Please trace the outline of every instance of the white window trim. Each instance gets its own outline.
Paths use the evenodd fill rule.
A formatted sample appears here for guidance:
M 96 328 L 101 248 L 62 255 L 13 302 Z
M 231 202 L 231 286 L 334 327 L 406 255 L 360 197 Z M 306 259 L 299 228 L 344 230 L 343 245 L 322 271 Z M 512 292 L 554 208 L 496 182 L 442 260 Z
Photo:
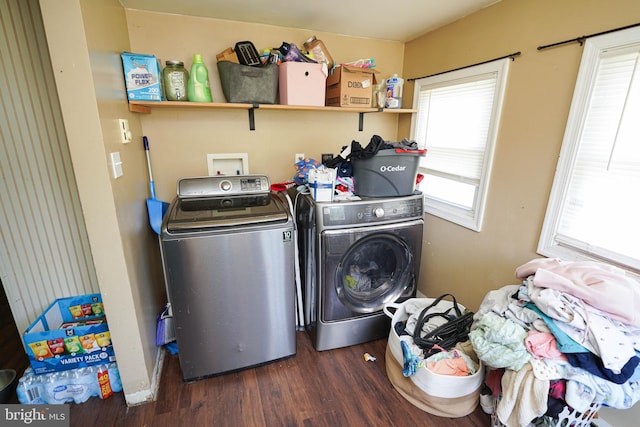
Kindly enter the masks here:
M 424 211 L 430 214 L 480 233 L 482 227 L 496 143 L 500 121 L 509 66 L 512 59 L 507 58 L 487 63 L 416 80 L 414 91 L 414 109 L 418 109 L 419 93 L 423 85 L 437 85 L 479 75 L 497 72 L 497 76 L 493 107 L 486 143 L 482 171 L 478 188 L 478 194 L 474 209 L 468 210 L 448 203 L 424 196 Z M 417 121 L 417 113 L 412 115 L 411 130 L 412 139 L 415 139 L 415 128 Z
M 616 265 L 634 274 L 640 274 L 640 267 L 630 260 L 625 264 L 616 263 L 608 259 L 604 259 L 570 246 L 570 242 L 564 244 L 556 237 L 560 222 L 560 217 L 569 187 L 570 182 L 569 178 L 578 152 L 580 135 L 587 112 L 591 93 L 595 84 L 597 67 L 601 52 L 613 48 L 618 48 L 633 44 L 637 44 L 640 40 L 640 27 L 625 31 L 621 31 L 588 39 L 585 44 L 569 115 L 553 183 L 537 249 L 537 253 L 549 257 L 558 258 L 569 261 L 590 261 L 605 262 Z

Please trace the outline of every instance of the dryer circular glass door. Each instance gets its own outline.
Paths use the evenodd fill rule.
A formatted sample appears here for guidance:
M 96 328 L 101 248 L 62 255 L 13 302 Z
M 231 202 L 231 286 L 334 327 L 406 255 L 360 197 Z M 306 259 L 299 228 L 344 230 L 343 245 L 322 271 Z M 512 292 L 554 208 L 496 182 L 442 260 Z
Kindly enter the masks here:
M 412 251 L 404 240 L 395 234 L 387 233 L 375 233 L 355 242 L 346 252 L 337 266 L 335 279 L 336 293 L 341 303 L 351 310 L 357 313 L 369 313 L 381 310 L 384 304 L 395 301 L 412 283 L 413 256 Z

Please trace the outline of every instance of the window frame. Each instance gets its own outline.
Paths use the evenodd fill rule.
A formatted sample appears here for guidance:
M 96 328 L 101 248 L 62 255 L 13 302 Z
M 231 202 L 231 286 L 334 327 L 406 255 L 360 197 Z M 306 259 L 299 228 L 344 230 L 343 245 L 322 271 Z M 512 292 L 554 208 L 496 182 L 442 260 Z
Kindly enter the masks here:
M 420 92 L 425 87 L 439 87 L 456 84 L 458 82 L 480 77 L 490 74 L 496 74 L 496 80 L 485 148 L 482 163 L 482 169 L 477 187 L 475 200 L 472 209 L 466 209 L 455 204 L 424 195 L 424 211 L 428 213 L 477 232 L 481 231 L 484 217 L 494 156 L 507 82 L 510 58 L 505 58 L 415 80 L 413 103 L 413 108 L 419 111 Z M 412 115 L 411 130 L 411 138 L 417 142 L 421 148 L 426 148 L 428 158 L 428 143 L 416 139 L 416 128 L 420 111 Z M 418 172 L 425 173 L 425 169 L 420 167 Z
M 569 261 L 590 261 L 603 262 L 617 266 L 634 275 L 640 275 L 640 260 L 628 259 L 624 260 L 620 257 L 607 256 L 607 250 L 599 249 L 600 254 L 592 253 L 571 245 L 570 239 L 563 239 L 558 237 L 565 202 L 566 202 L 572 175 L 579 148 L 584 121 L 588 113 L 593 89 L 596 83 L 601 54 L 609 50 L 629 47 L 635 45 L 640 45 L 640 28 L 630 29 L 590 38 L 586 40 L 574 91 L 564 136 L 537 248 L 537 253 L 547 257 L 557 258 Z

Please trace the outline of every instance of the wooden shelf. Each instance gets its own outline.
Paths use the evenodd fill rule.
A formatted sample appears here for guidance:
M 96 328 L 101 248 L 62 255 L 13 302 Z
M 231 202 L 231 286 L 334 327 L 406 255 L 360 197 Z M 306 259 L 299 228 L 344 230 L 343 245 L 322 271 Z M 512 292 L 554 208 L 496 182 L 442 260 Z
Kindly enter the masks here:
M 331 112 L 350 113 L 359 113 L 359 131 L 363 131 L 363 120 L 364 114 L 369 113 L 404 114 L 408 114 L 418 112 L 414 109 L 351 108 L 340 107 L 306 106 L 271 104 L 210 103 L 194 102 L 164 101 L 129 101 L 129 110 L 132 112 L 150 114 L 153 109 L 225 109 L 239 109 L 249 111 L 250 130 L 255 130 L 255 110 L 259 109 L 268 110 L 299 111 Z

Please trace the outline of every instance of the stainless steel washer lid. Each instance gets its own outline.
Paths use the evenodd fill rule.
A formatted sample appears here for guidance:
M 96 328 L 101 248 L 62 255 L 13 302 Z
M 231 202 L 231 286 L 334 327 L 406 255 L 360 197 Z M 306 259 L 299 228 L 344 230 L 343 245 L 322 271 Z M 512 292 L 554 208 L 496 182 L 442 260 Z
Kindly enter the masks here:
M 178 196 L 173 202 L 167 216 L 166 231 L 170 233 L 176 233 L 210 229 L 214 228 L 284 222 L 289 221 L 289 213 L 286 206 L 279 197 L 270 193 L 267 176 L 250 176 L 182 178 L 178 183 Z
M 167 221 L 167 231 L 171 233 L 216 228 L 278 222 L 286 222 L 288 218 L 288 213 L 282 204 L 273 194 L 251 196 L 232 196 L 224 198 L 189 199 L 177 199 L 169 214 L 170 216 Z

